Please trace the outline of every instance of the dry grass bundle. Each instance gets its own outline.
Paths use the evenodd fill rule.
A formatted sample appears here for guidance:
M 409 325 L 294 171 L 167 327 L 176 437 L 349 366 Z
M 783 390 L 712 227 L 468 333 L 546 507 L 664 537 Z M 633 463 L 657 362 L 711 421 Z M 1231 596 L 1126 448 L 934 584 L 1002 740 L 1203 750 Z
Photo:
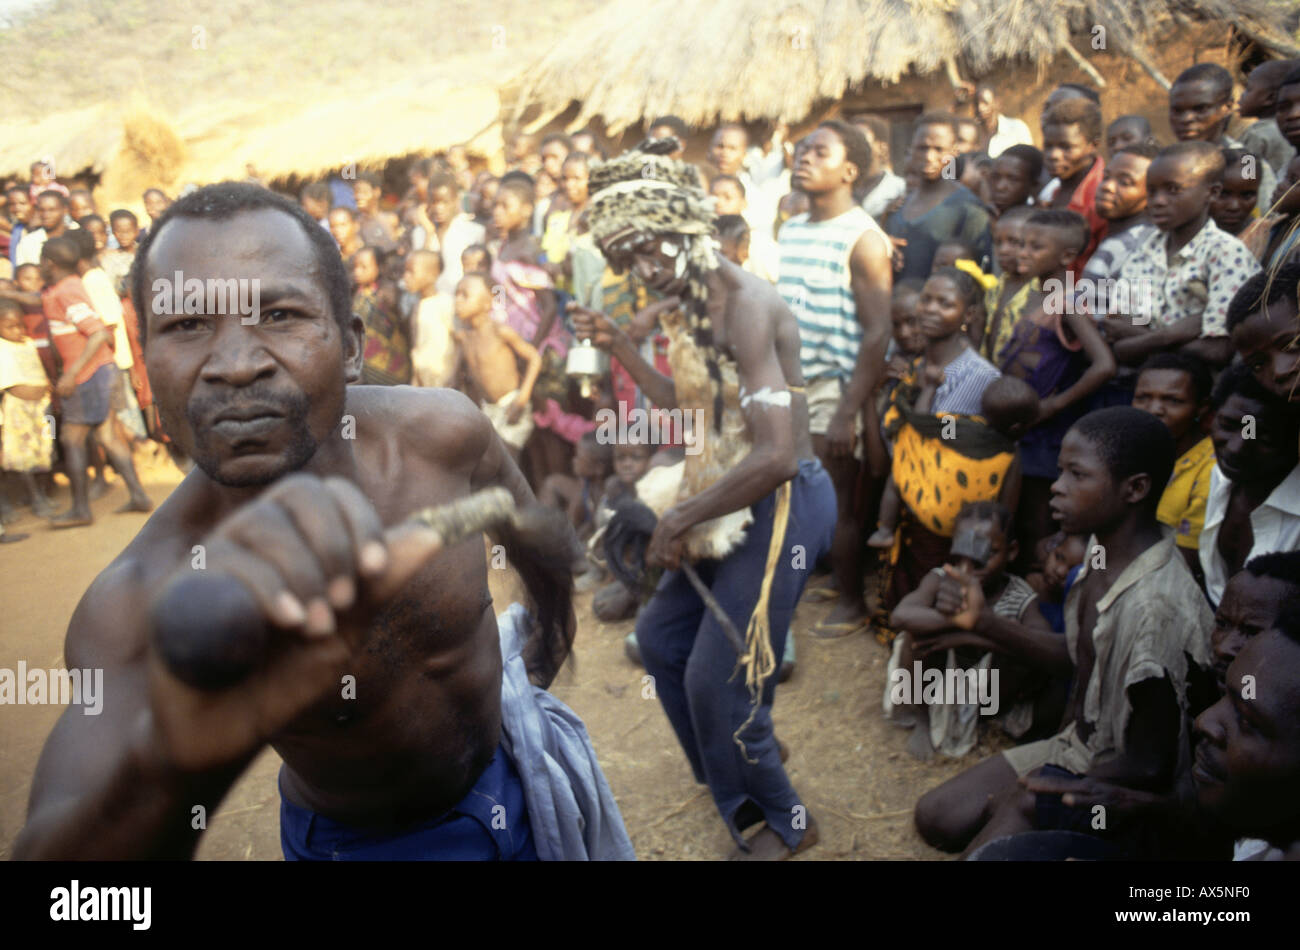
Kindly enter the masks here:
M 819 101 L 839 98 L 846 90 L 869 81 L 894 83 L 907 73 L 927 74 L 961 62 L 977 76 L 1003 60 L 1017 60 L 1043 65 L 1099 25 L 1105 29 L 1106 47 L 1149 63 L 1148 48 L 1166 43 L 1172 29 L 1194 17 L 1229 24 L 1281 53 L 1296 54 L 1294 40 L 1282 29 L 1285 6 L 1263 0 L 837 0 L 717 0 L 684 9 L 680 0 L 618 0 L 587 21 L 580 43 L 559 45 L 526 72 L 517 90 L 516 117 L 531 109 L 552 116 L 579 102 L 574 129 L 601 115 L 612 135 L 641 119 L 669 112 L 700 128 L 721 120 L 765 119 L 796 121 L 808 115 Z

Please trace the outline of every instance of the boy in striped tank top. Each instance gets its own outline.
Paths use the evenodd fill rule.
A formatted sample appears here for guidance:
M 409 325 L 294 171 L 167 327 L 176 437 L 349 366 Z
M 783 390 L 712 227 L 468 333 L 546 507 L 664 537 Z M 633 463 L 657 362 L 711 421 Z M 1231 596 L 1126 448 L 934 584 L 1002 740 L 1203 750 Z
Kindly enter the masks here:
M 843 636 L 865 627 L 868 615 L 863 594 L 861 526 L 868 521 L 858 492 L 864 436 L 875 433 L 874 408 L 866 408 L 883 375 L 885 350 L 891 334 L 892 249 L 888 237 L 859 204 L 859 192 L 872 172 L 872 154 L 863 134 L 853 126 L 835 120 L 824 122 L 799 144 L 791 184 L 809 197 L 810 211 L 788 219 L 779 233 L 780 257 L 778 291 L 797 318 L 801 342 L 801 363 L 807 386 L 809 424 L 815 451 L 832 477 L 837 497 L 837 521 L 830 560 L 839 602 L 814 632 L 821 636 Z M 864 431 L 863 409 L 870 416 Z

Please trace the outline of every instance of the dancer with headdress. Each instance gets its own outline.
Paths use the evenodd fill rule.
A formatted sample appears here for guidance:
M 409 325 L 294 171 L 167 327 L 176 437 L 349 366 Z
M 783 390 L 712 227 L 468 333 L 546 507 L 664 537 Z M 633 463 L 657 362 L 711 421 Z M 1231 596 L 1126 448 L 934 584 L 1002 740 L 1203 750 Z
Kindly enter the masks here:
M 671 506 L 661 511 L 646 553 L 646 564 L 666 568 L 649 603 L 639 614 L 636 633 L 644 663 L 697 779 L 706 783 L 740 850 L 735 857 L 781 859 L 810 847 L 817 839 L 816 825 L 786 776 L 770 716 L 779 665 L 794 609 L 813 563 L 829 549 L 836 517 L 834 488 L 811 447 L 796 319 L 772 287 L 723 258 L 713 237 L 714 209 L 691 166 L 666 156 L 681 145 L 665 138 L 593 167 L 587 216 L 593 238 L 614 270 L 628 270 L 651 290 L 680 298 L 682 306 L 660 317 L 670 343 L 671 381 L 648 364 L 628 337 L 600 312 L 572 306 L 575 335 L 609 351 L 625 366 L 651 401 L 695 421 L 700 452 L 687 455 Z M 743 641 L 739 654 L 720 619 L 696 590 L 682 562 L 689 563 Z M 762 825 L 746 839 L 744 831 Z

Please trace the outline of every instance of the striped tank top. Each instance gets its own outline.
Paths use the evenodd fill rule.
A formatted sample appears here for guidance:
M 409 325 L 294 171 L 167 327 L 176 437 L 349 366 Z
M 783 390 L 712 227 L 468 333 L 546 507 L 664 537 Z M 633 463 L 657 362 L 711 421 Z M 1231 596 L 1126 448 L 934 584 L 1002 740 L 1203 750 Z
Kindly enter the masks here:
M 830 377 L 847 380 L 852 374 L 862 335 L 850 281 L 850 254 L 861 236 L 868 231 L 878 234 L 884 246 L 889 248 L 888 238 L 875 220 L 858 205 L 837 217 L 819 222 L 811 222 L 807 213 L 793 217 L 785 223 L 779 234 L 780 257 L 778 291 L 797 318 L 801 340 L 801 360 L 803 375 L 809 381 Z

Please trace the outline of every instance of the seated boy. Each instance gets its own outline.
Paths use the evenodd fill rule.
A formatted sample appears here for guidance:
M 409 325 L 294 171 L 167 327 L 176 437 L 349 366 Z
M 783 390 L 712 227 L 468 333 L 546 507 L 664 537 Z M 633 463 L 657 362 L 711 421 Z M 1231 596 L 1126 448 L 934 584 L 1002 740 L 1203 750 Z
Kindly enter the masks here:
M 1066 637 L 1038 632 L 992 613 L 975 578 L 950 576 L 943 584 L 940 606 L 956 626 L 975 631 L 1031 665 L 1073 677 L 1063 728 L 1055 736 L 995 755 L 920 797 L 915 810 L 916 827 L 929 843 L 944 850 L 972 849 L 997 837 L 1037 828 L 1090 832 L 1092 809 L 1065 807 L 1057 796 L 1035 796 L 1021 788 L 1020 777 L 1043 774 L 1072 779 L 1084 776 L 1146 791 L 1164 792 L 1190 767 L 1187 696 L 1188 659 L 1208 669 L 1212 615 L 1174 543 L 1172 530 L 1158 523 L 1155 508 L 1175 462 L 1174 438 L 1155 417 L 1130 407 L 1111 407 L 1085 415 L 1067 433 L 1060 454 L 1061 476 L 1052 487 L 1051 510 L 1065 532 L 1092 534 L 1088 557 L 1066 600 Z
M 1219 147 L 1206 142 L 1186 141 L 1162 149 L 1147 171 L 1148 215 L 1158 230 L 1134 250 L 1120 269 L 1119 276 L 1139 305 L 1134 306 L 1131 321 L 1113 318 L 1104 322 L 1116 359 L 1122 364 L 1139 365 L 1153 352 L 1182 348 L 1215 367 L 1226 365 L 1233 355 L 1226 327 L 1227 306 L 1240 286 L 1261 267 L 1242 242 L 1218 228 L 1209 215 L 1210 201 L 1219 193 L 1224 161 Z
M 541 368 L 541 357 L 537 350 L 508 326 L 497 322 L 492 315 L 492 296 L 488 275 L 476 272 L 465 275 L 457 286 L 455 301 L 456 316 L 466 328 L 454 332 L 468 375 L 487 400 L 482 409 L 516 461 L 533 427 L 530 405 L 533 387 Z M 520 363 L 527 365 L 521 374 Z
M 935 606 L 942 579 L 952 571 L 977 579 L 994 613 L 1044 633 L 1051 628 L 1033 607 L 1037 597 L 1024 579 L 1007 573 L 1006 566 L 1016 555 L 1016 543 L 1010 535 L 1011 514 L 1005 506 L 991 501 L 965 504 L 957 518 L 947 564 L 928 573 L 917 589 L 902 599 L 891 615 L 891 625 L 904 633 L 895 639 L 885 694 L 886 714 L 901 722 L 910 710 L 915 727 L 908 751 L 921 758 L 929 758 L 932 749 L 948 757 L 962 757 L 973 749 L 978 738 L 978 716 L 1003 713 L 1004 726 L 1013 736 L 1022 736 L 1033 722 L 1033 703 L 1016 702 L 1030 684 L 1028 670 L 1006 663 L 989 641 L 954 627 L 949 617 Z M 985 695 L 966 695 L 965 701 L 943 702 L 922 701 L 918 682 L 902 692 L 897 687 L 902 678 L 916 679 L 911 674 L 918 659 L 927 668 L 1000 673 Z

